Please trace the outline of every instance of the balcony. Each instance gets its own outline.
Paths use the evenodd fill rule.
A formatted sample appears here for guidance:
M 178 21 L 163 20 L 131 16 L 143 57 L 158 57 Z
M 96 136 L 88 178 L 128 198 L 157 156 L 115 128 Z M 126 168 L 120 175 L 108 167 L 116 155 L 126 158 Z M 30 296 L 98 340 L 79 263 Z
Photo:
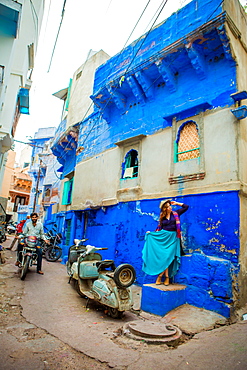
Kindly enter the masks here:
M 21 9 L 22 9 L 22 5 L 14 1 L 10 0 L 0 0 L 0 35 L 10 37 L 16 38 L 17 36 L 19 25 Z

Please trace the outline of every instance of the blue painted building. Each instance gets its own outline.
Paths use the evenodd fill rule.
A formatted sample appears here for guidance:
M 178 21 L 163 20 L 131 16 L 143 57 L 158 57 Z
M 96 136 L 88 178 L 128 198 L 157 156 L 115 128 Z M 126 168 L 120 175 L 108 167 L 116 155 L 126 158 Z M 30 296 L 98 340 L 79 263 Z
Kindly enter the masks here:
M 48 127 L 46 128 L 41 128 L 35 133 L 34 138 L 30 139 L 30 143 L 33 147 L 29 172 L 32 179 L 32 188 L 30 196 L 28 211 L 29 214 L 35 211 L 43 217 L 44 212 L 52 213 L 52 205 L 59 203 L 60 177 L 57 173 L 58 168 L 60 167 L 56 158 L 51 151 L 49 142 L 54 136 L 56 129 L 55 127 Z
M 243 170 L 246 158 L 247 119 L 243 116 L 240 121 L 233 113 L 240 107 L 247 94 L 235 94 L 247 90 L 247 49 L 246 14 L 237 0 L 194 0 L 118 54 L 107 61 L 96 70 L 92 98 L 95 110 L 65 131 L 53 145 L 52 151 L 63 164 L 63 195 L 58 213 L 51 218 L 58 221 L 64 233 L 64 262 L 74 238 L 87 237 L 90 244 L 109 247 L 104 255 L 115 260 L 117 264 L 125 262 L 133 264 L 137 272 L 137 283 L 143 286 L 143 309 L 162 315 L 177 305 L 188 303 L 218 312 L 228 317 L 247 301 L 247 271 L 246 250 L 247 234 L 245 227 L 247 206 L 246 193 L 247 173 Z M 166 293 L 158 291 L 147 284 L 155 282 L 155 277 L 145 276 L 142 270 L 142 251 L 146 230 L 155 230 L 158 221 L 160 200 L 170 197 L 191 207 L 181 218 L 184 243 L 187 254 L 182 259 L 181 267 L 174 282 L 186 285 L 185 291 L 174 295 L 174 304 L 168 307 Z M 154 295 L 161 304 L 156 311 L 154 303 Z

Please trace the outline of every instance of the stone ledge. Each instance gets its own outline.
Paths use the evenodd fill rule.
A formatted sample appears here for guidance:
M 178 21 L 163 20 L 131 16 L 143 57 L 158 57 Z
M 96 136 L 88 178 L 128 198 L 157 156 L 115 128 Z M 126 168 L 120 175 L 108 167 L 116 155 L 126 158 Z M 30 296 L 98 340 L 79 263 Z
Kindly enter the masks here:
M 141 187 L 137 186 L 136 187 L 128 188 L 118 189 L 117 194 L 117 199 L 120 201 L 127 201 L 139 199 L 140 195 L 141 195 L 142 191 Z
M 189 182 L 187 181 L 203 180 L 205 177 L 206 173 L 204 172 L 200 173 L 198 173 L 186 175 L 174 176 L 169 177 L 169 181 L 170 185 L 180 183 Z

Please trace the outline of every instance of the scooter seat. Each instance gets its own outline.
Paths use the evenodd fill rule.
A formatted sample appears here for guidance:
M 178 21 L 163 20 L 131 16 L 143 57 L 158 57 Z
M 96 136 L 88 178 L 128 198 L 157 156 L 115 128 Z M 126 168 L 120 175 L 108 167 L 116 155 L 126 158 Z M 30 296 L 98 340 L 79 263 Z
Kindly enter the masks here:
M 96 262 L 96 266 L 98 269 L 98 271 L 111 267 L 113 271 L 114 269 L 115 271 L 116 266 L 115 268 L 115 264 L 113 260 L 106 260 L 102 261 Z

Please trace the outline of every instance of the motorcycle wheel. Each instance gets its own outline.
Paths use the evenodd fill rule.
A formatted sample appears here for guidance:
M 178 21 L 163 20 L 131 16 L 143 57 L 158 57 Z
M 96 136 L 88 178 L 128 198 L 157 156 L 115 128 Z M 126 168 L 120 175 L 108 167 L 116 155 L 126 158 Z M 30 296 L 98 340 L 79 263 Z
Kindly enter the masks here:
M 21 270 L 21 280 L 24 280 L 26 276 L 30 262 L 31 257 L 30 256 L 26 256 L 24 262 L 23 266 Z
M 50 262 L 54 262 L 58 260 L 61 257 L 62 253 L 62 249 L 60 247 L 54 246 L 49 246 L 45 252 L 45 256 L 46 260 Z
M 111 317 L 115 319 L 121 319 L 123 316 L 123 311 L 119 311 L 118 309 L 110 307 L 108 307 L 108 312 Z
M 6 241 L 6 238 L 7 240 L 5 233 L 3 236 L 2 234 L 1 243 Z
M 117 285 L 122 288 L 126 288 L 132 285 L 134 282 L 136 278 L 136 274 L 135 270 L 133 266 L 129 264 L 122 264 L 118 266 L 114 272 L 114 280 Z

